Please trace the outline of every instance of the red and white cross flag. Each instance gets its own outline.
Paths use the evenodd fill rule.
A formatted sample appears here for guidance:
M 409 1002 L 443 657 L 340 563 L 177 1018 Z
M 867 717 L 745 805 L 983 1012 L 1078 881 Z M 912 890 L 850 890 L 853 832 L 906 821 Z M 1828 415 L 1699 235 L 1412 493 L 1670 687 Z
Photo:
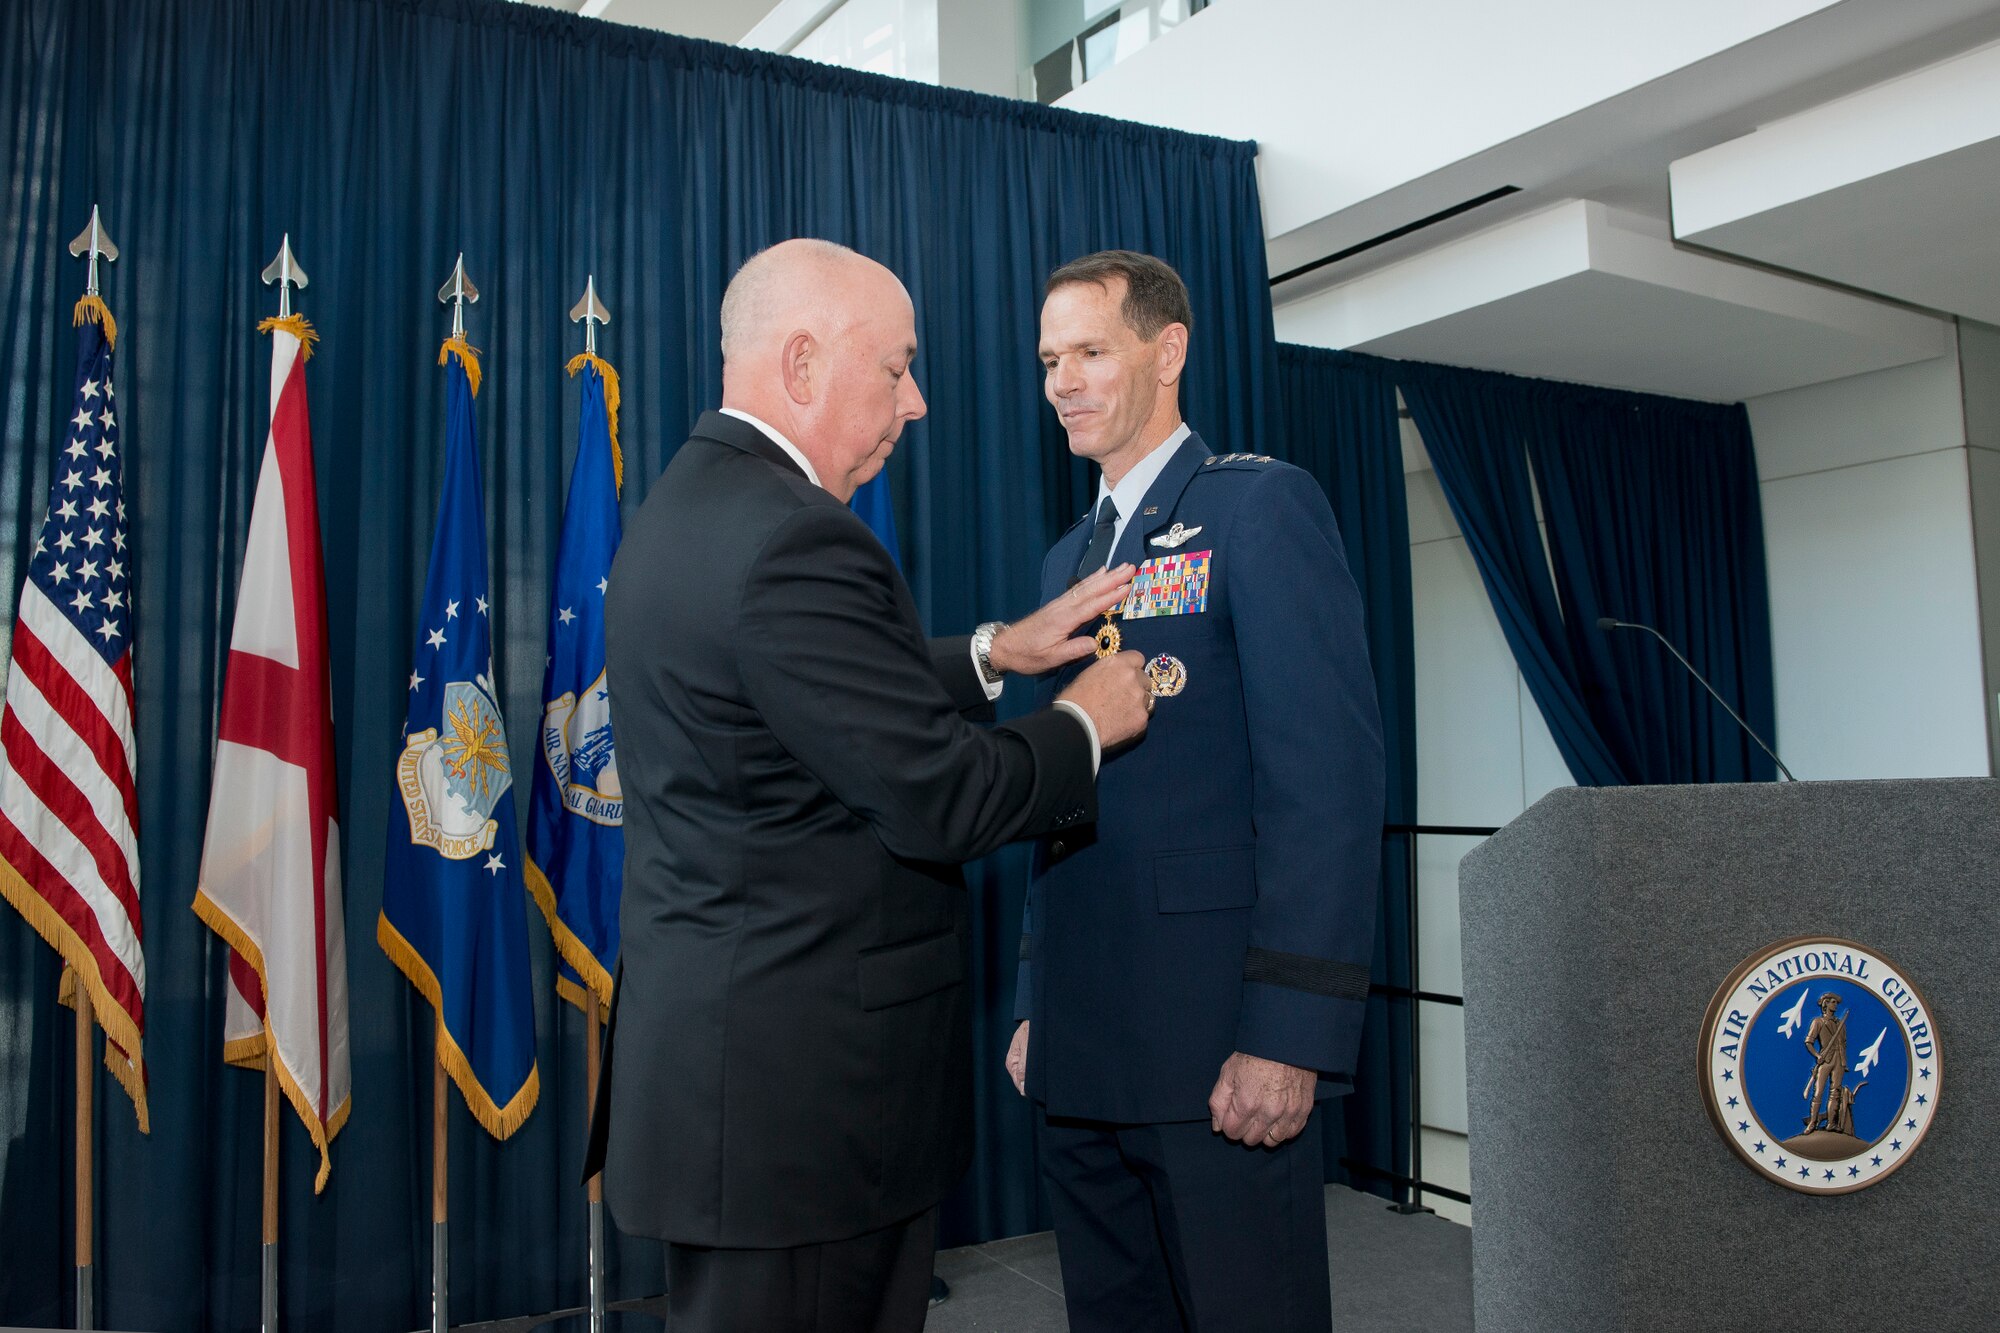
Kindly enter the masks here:
M 52 475 L 49 501 L 18 600 L 0 729 L 0 893 L 65 960 L 64 999 L 80 983 L 107 1038 L 105 1063 L 132 1097 L 142 1133 L 149 1128 L 142 1050 L 145 980 L 139 888 L 130 569 L 118 413 L 111 375 L 116 326 L 102 300 L 93 293 L 78 303 L 79 353 L 73 401 Z
M 336 777 L 322 557 L 304 369 L 315 335 L 300 315 L 261 324 L 272 336 L 270 428 L 253 505 L 221 708 L 210 804 L 195 912 L 233 948 L 225 1025 L 225 1059 L 259 1069 L 271 1058 L 280 1086 L 321 1152 L 315 1190 L 323 1189 L 330 1172 L 329 1146 L 351 1109 L 345 951 L 336 798 Z

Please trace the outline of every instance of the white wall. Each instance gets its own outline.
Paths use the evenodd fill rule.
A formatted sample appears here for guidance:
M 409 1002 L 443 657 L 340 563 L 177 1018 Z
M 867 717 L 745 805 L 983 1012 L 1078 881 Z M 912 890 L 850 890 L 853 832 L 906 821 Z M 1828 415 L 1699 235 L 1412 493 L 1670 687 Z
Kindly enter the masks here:
M 1779 752 L 1801 779 L 1983 775 L 1990 771 L 1970 475 L 1958 361 L 1948 357 L 1749 400 L 1748 405 L 1759 463 L 1770 583 Z
M 1960 332 L 1960 363 L 1972 492 L 1972 500 L 1986 667 L 1984 703 L 1987 707 L 1989 738 L 1995 754 L 2000 756 L 2000 328 L 1964 320 Z

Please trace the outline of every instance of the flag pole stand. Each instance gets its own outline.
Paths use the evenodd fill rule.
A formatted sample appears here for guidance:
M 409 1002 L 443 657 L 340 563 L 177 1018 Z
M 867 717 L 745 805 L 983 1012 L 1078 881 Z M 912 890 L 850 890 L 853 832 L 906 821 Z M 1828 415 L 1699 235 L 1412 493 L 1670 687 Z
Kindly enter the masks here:
M 604 1209 L 601 1171 L 587 1181 L 588 1218 L 587 1297 L 589 1312 L 589 1333 L 604 1333 L 606 1322 L 606 1301 L 604 1271 Z M 601 1027 L 600 1000 L 589 984 L 580 980 L 580 989 L 585 999 L 586 1025 L 586 1125 L 594 1114 L 598 1087 Z M 568 314 L 572 322 L 584 325 L 586 358 L 596 356 L 596 327 L 609 322 L 609 313 L 595 292 L 594 274 L 587 276 L 586 291 Z M 577 364 L 571 363 L 572 374 Z
M 433 1290 L 432 1333 L 448 1333 L 449 1283 L 447 1157 L 447 1120 L 448 1100 L 446 1071 L 443 1059 L 444 1026 L 441 1012 L 435 1015 L 433 1101 L 433 1181 L 432 1200 L 433 1222 Z
M 589 1333 L 604 1333 L 606 1314 L 604 1270 L 604 1210 L 602 1176 L 600 1171 L 587 1182 L 588 1216 L 588 1285 Z M 595 993 L 587 985 L 583 988 L 586 999 L 586 1118 L 594 1112 L 599 1074 L 600 1019 L 599 1002 Z
M 94 1016 L 91 996 L 80 975 L 75 976 L 76 1151 L 75 1168 L 76 1210 L 75 1259 L 77 1330 L 94 1330 L 93 1215 L 93 1169 Z
M 275 1070 L 276 1052 L 268 1037 L 263 1085 L 262 1238 L 262 1273 L 260 1327 L 263 1333 L 277 1333 L 278 1281 L 279 1120 L 279 1090 Z

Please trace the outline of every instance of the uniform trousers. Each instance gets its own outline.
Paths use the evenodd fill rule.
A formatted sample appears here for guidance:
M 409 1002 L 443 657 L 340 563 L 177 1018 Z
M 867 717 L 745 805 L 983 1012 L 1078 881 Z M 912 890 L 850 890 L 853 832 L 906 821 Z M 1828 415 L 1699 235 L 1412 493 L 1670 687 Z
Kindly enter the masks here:
M 1321 1136 L 1316 1118 L 1298 1137 L 1276 1148 L 1248 1148 L 1211 1130 L 1208 1121 L 1123 1125 L 1045 1115 L 1040 1136 L 1040 1156 L 1056 1231 L 1070 1333 L 1327 1333 L 1331 1320 Z
M 673 1243 L 667 1245 L 667 1276 L 671 1333 L 920 1333 L 926 1320 L 939 1214 L 935 1206 L 911 1219 L 849 1239 L 777 1249 L 710 1248 Z

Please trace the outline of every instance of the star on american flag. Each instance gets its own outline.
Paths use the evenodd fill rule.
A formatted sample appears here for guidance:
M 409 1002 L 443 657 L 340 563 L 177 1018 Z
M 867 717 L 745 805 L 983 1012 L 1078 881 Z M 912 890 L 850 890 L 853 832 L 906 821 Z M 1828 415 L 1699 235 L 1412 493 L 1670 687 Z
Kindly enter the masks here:
M 66 497 L 47 511 L 27 575 L 73 625 L 80 639 L 94 647 L 109 667 L 124 657 L 129 639 L 130 595 L 126 569 L 122 561 L 103 559 L 108 547 L 122 552 L 126 541 L 124 508 L 119 498 L 123 460 L 119 448 L 120 430 L 113 413 L 93 411 L 81 400 L 60 455 L 76 458 L 94 452 L 101 461 L 88 475 L 80 466 L 59 468 L 56 483 Z M 108 373 L 103 381 L 88 379 L 79 388 L 79 400 L 98 399 L 110 389 Z M 86 504 L 67 497 L 67 492 L 87 487 L 93 493 Z M 74 555 L 80 550 L 91 557 L 78 561 Z

